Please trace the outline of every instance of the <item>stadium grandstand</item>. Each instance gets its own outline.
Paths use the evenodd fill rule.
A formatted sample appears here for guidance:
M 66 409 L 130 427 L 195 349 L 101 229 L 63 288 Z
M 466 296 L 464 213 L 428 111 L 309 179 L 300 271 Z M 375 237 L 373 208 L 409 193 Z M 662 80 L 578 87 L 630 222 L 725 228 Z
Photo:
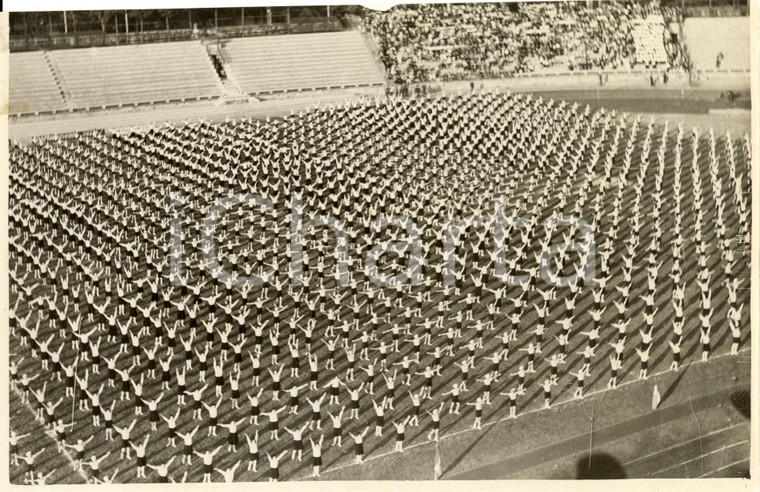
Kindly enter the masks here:
M 747 127 L 742 103 L 716 100 L 723 83 L 747 79 L 748 39 L 738 3 L 644 1 L 398 5 L 383 13 L 352 6 L 138 11 L 21 13 L 11 14 L 11 131 L 37 126 L 38 132 L 11 142 L 9 200 L 10 480 L 15 484 L 364 480 L 749 477 L 751 149 L 750 132 L 727 130 L 715 109 Z M 646 103 L 656 82 L 677 94 L 684 114 L 660 116 Z M 703 41 L 707 19 L 737 28 Z M 593 101 L 577 102 L 576 88 L 597 93 Z M 602 100 L 598 87 L 625 79 Z M 702 99 L 684 102 L 685 89 Z
M 600 73 L 600 81 L 619 74 L 663 72 L 672 80 L 697 68 L 712 71 L 748 71 L 747 25 L 739 16 L 726 21 L 726 28 L 714 29 L 715 19 L 684 18 L 682 6 L 655 0 L 634 2 L 568 2 L 509 4 L 481 4 L 474 10 L 467 5 L 401 5 L 383 13 L 354 7 L 305 7 L 294 11 L 273 8 L 189 10 L 186 17 L 175 11 L 77 12 L 52 13 L 13 13 L 11 27 L 11 66 L 29 67 L 11 78 L 11 115 L 23 115 L 208 99 L 239 101 L 266 94 L 355 87 L 393 86 L 403 89 L 422 83 L 534 76 Z M 113 69 L 116 65 L 133 67 L 126 78 Z M 102 28 L 102 33 L 92 33 L 93 24 Z M 275 36 L 270 35 L 295 32 L 301 35 Z
M 367 85 L 381 85 L 385 83 L 383 72 L 367 49 L 365 38 L 355 30 L 328 34 L 306 34 L 297 36 L 242 38 L 231 40 L 225 45 L 227 76 L 233 78 L 243 91 L 250 94 L 258 94 L 307 89 L 321 89 Z

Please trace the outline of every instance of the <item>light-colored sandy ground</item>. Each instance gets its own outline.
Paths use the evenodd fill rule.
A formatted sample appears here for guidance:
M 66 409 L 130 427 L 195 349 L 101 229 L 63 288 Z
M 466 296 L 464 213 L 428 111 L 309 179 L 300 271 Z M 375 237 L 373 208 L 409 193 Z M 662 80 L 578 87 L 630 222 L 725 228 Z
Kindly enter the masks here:
M 750 17 L 731 17 L 703 18 L 695 17 L 685 19 L 683 28 L 684 38 L 691 57 L 697 69 L 703 70 L 716 68 L 716 57 L 720 51 L 724 56 L 721 66 L 722 69 L 750 69 Z
M 384 88 L 373 87 L 333 91 L 320 91 L 295 93 L 249 103 L 219 104 L 208 101 L 171 105 L 136 107 L 88 112 L 64 113 L 17 118 L 11 118 L 9 132 L 10 141 L 23 141 L 33 137 L 53 134 L 142 126 L 167 122 L 178 124 L 185 121 L 203 118 L 218 121 L 227 118 L 260 118 L 284 116 L 292 112 L 304 111 L 318 104 L 332 104 L 364 96 L 374 97 L 384 94 Z M 563 85 L 561 80 L 535 79 L 542 84 L 529 84 L 526 79 L 487 81 L 477 84 L 476 90 L 510 90 L 524 92 L 539 92 L 550 91 L 554 98 L 577 100 L 642 99 L 650 102 L 641 106 L 640 112 L 654 111 L 647 108 L 653 99 L 676 99 L 683 97 L 677 84 L 670 83 L 667 87 L 648 88 L 638 83 L 634 86 L 614 88 L 608 83 L 602 90 L 592 82 L 583 85 L 578 78 L 563 77 L 575 83 Z M 749 131 L 750 111 L 719 115 L 703 114 L 666 114 L 658 111 L 657 117 L 679 121 L 684 120 L 688 125 L 710 126 L 739 133 Z M 706 84 L 698 88 L 686 86 L 683 90 L 687 97 L 703 97 L 698 94 L 709 94 L 710 99 L 726 87 L 735 90 L 748 90 L 749 78 L 748 74 L 710 75 L 725 79 L 723 84 Z M 441 88 L 441 92 L 463 92 L 471 90 L 468 82 L 449 83 Z

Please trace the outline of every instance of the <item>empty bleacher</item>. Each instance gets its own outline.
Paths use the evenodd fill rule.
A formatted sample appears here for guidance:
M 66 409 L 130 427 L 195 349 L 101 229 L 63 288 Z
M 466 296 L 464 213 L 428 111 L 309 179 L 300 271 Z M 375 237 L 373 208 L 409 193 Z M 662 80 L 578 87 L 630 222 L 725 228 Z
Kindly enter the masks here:
M 64 79 L 72 108 L 91 108 L 215 97 L 221 95 L 221 85 L 204 47 L 197 41 L 66 50 L 53 51 L 49 54 Z
M 715 70 L 718 53 L 723 53 L 724 57 L 720 65 L 720 70 L 750 70 L 750 61 L 750 17 L 737 17 L 686 18 L 683 29 L 685 41 L 691 58 L 697 70 Z
M 10 114 L 15 114 L 59 111 L 65 108 L 65 101 L 44 52 L 14 53 L 10 54 L 9 69 L 10 74 L 9 87 Z
M 374 85 L 384 83 L 384 76 L 360 32 L 352 31 L 346 32 L 306 34 L 233 39 L 225 47 L 225 67 L 229 76 L 247 93 L 252 94 L 337 87 Z

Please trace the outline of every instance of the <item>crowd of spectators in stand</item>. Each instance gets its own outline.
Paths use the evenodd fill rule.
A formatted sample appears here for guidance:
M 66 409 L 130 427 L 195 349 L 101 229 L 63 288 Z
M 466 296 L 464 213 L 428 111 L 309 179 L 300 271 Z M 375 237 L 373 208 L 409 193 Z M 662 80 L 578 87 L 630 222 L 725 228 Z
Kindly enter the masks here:
M 369 12 L 364 19 L 363 28 L 376 38 L 382 60 L 394 82 L 404 84 L 435 81 L 510 77 L 516 74 L 546 71 L 633 68 L 642 61 L 636 59 L 632 25 L 639 22 L 655 22 L 661 24 L 662 39 L 646 40 L 665 43 L 670 68 L 688 67 L 688 58 L 677 38 L 670 36 L 669 25 L 678 22 L 681 14 L 676 7 L 663 7 L 658 0 L 629 2 L 603 2 L 589 8 L 585 2 L 519 3 L 492 3 L 459 5 L 445 4 L 422 4 L 397 6 L 386 12 Z

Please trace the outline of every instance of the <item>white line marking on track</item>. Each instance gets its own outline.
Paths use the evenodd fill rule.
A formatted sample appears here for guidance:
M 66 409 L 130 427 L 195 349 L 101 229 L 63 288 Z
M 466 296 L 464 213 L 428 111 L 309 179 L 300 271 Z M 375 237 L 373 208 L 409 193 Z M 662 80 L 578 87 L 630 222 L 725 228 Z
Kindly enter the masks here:
M 747 462 L 749 458 L 745 458 L 731 463 L 727 465 L 712 471 L 708 472 L 697 477 L 695 478 L 701 478 L 705 477 L 709 475 L 712 475 L 726 469 L 736 465 L 740 463 Z
M 629 461 L 623 463 L 623 467 L 631 464 L 657 455 L 671 450 L 681 446 L 689 444 L 696 441 L 700 439 L 699 437 L 690 440 L 682 442 L 672 446 L 667 447 L 661 450 L 641 456 Z M 704 438 L 717 434 L 724 431 L 736 428 L 747 424 L 741 423 L 737 424 L 712 431 L 702 436 Z
M 361 464 L 354 462 L 328 469 L 321 472 L 322 475 L 365 464 L 368 462 L 384 458 L 399 453 L 392 451 L 363 459 L 365 460 Z M 636 379 L 618 384 L 617 388 L 611 389 L 606 388 L 585 394 L 584 399 L 589 397 L 618 389 L 624 386 L 642 382 L 643 380 Z M 441 436 L 441 441 L 453 438 L 463 434 L 480 431 L 477 429 L 471 428 L 447 434 Z M 515 420 L 508 417 L 505 417 L 498 420 L 481 424 L 483 428 L 510 420 Z M 404 447 L 405 451 L 434 443 L 434 441 L 426 441 Z M 554 404 L 550 407 L 553 408 L 582 400 L 571 398 Z M 518 415 L 518 418 L 523 415 L 541 412 L 546 410 L 542 407 L 527 411 Z M 670 374 L 674 372 L 668 369 L 651 375 L 647 380 L 666 374 Z M 726 357 L 731 356 L 730 352 L 710 357 L 707 362 Z M 696 360 L 690 364 L 702 364 L 706 362 L 700 360 Z M 749 351 L 749 347 L 739 350 L 739 354 Z M 310 478 L 310 475 L 297 479 L 302 480 Z M 682 366 L 680 370 L 684 370 L 686 366 Z
M 685 464 L 693 462 L 699 460 L 716 453 L 721 452 L 734 447 L 742 444 L 749 443 L 749 439 L 731 444 L 701 455 L 671 466 L 655 471 L 650 475 L 655 475 L 669 470 Z M 708 474 L 713 472 L 707 472 Z

